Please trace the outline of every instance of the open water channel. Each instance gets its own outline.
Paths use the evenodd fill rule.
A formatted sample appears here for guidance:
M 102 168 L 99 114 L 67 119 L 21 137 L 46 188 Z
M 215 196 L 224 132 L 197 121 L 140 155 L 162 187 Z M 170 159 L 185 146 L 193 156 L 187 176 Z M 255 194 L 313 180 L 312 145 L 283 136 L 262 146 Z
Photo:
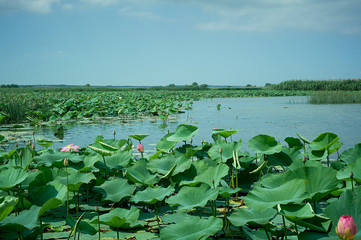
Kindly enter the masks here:
M 341 152 L 361 142 L 361 104 L 336 104 L 313 105 L 307 103 L 307 97 L 260 97 L 258 98 L 237 98 L 207 99 L 194 102 L 193 109 L 188 111 L 164 122 L 158 119 L 128 120 L 130 121 L 111 120 L 99 123 L 72 123 L 64 125 L 66 130 L 63 140 L 56 139 L 53 134 L 57 126 L 42 126 L 34 129 L 36 139 L 55 140 L 53 148 L 59 148 L 71 143 L 84 147 L 94 142 L 97 135 L 101 134 L 106 138 L 113 138 L 113 130 L 116 130 L 116 139 L 128 138 L 128 135 L 137 134 L 150 134 L 142 142 L 148 152 L 155 152 L 155 146 L 162 137 L 169 132 L 174 132 L 179 124 L 190 124 L 198 127 L 199 131 L 193 141 L 197 145 L 201 145 L 201 139 L 212 141 L 211 134 L 213 128 L 238 129 L 238 133 L 232 136 L 233 142 L 242 139 L 243 150 L 248 150 L 248 140 L 259 134 L 266 134 L 274 137 L 281 142 L 287 137 L 297 137 L 296 132 L 311 141 L 321 133 L 326 132 L 332 132 L 338 135 L 343 143 Z M 220 104 L 219 109 L 216 107 Z

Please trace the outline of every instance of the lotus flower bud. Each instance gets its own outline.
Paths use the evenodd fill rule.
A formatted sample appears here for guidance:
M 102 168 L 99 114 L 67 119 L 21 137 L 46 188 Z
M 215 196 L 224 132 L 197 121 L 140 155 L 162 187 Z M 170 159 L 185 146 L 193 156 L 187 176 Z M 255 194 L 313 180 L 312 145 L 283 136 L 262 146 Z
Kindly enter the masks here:
M 32 150 L 35 150 L 35 144 L 32 144 Z
M 64 161 L 64 165 L 66 168 L 69 164 L 67 158 L 65 158 Z
M 222 154 L 223 150 L 221 147 L 219 150 L 220 154 Z
M 95 206 L 95 211 L 98 212 L 99 210 L 98 206 Z
M 15 145 L 17 149 L 19 145 L 18 144 L 17 142 Z
M 350 175 L 351 180 L 352 180 L 354 175 L 353 174 L 353 170 L 352 172 L 351 170 Z
M 115 136 L 116 135 L 116 131 L 114 129 L 113 131 L 113 135 Z
M 202 139 L 201 142 L 202 146 L 204 143 L 204 139 Z
M 357 230 L 357 228 L 352 216 L 346 215 L 344 215 L 340 217 L 340 218 L 337 225 L 336 230 L 337 235 L 342 239 L 347 240 L 352 240 L 356 234 Z
M 192 145 L 193 140 L 191 137 L 190 142 Z
M 20 159 L 21 158 L 23 154 L 22 149 L 19 154 Z
M 138 144 L 137 146 L 137 150 L 142 153 L 144 153 L 144 146 L 142 144 Z

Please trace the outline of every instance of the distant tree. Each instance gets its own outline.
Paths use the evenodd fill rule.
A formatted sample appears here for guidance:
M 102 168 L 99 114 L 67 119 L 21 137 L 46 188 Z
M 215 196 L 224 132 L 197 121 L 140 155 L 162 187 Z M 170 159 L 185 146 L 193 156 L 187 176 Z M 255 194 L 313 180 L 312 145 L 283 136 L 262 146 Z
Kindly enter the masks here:
M 198 83 L 197 82 L 193 82 L 192 85 L 194 87 L 198 87 Z
M 247 84 L 246 87 L 252 87 L 252 85 L 251 84 Z
M 209 86 L 206 84 L 201 84 L 200 87 L 203 88 L 207 88 Z
M 176 85 L 174 84 L 169 84 L 168 87 L 176 87 Z
M 270 83 L 267 83 L 266 82 L 265 87 L 269 87 L 273 84 Z
M 85 86 L 86 87 L 90 87 L 91 86 L 88 82 Z

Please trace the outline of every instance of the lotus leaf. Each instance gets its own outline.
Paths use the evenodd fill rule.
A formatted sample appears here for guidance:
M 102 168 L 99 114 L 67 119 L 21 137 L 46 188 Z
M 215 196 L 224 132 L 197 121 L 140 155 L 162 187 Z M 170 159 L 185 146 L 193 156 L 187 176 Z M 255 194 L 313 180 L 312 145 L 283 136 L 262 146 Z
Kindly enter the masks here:
M 49 183 L 46 185 L 44 185 L 34 189 L 32 188 L 29 189 L 29 196 L 32 203 L 36 205 L 41 206 L 45 204 L 48 201 L 53 198 L 55 198 L 59 200 L 59 204 L 61 204 L 66 200 L 67 186 L 59 183 Z
M 173 133 L 168 133 L 157 143 L 156 148 L 157 150 L 166 152 L 170 152 L 170 150 L 174 148 L 177 143 L 177 141 L 169 141 L 168 138 L 169 137 L 173 135 Z
M 187 169 L 189 169 L 192 163 L 191 163 L 190 159 L 187 158 L 183 155 L 177 156 L 169 155 L 165 156 L 167 157 L 152 159 L 147 165 L 147 167 L 150 171 L 159 173 L 163 175 L 169 175 L 170 171 L 172 171 L 172 175 L 175 175 L 181 172 L 183 172 Z
M 129 135 L 129 137 L 134 138 L 136 140 L 141 141 L 147 137 L 148 136 L 150 135 L 147 134 L 138 134 L 134 135 Z
M 175 175 L 174 180 L 178 182 L 180 186 L 185 185 L 189 185 L 194 186 L 201 182 L 200 181 L 196 181 L 195 179 L 198 175 L 205 171 L 206 171 L 209 166 L 207 162 L 203 161 L 194 161 L 193 163 L 192 161 L 191 167 L 183 173 L 181 174 Z
M 117 151 L 116 153 L 111 156 L 108 156 L 106 159 L 107 167 L 111 168 L 112 169 L 120 169 L 126 166 L 130 163 L 133 156 L 129 151 Z
M 142 191 L 138 191 L 132 198 L 132 201 L 136 203 L 141 202 L 148 204 L 154 204 L 159 201 L 162 201 L 165 197 L 169 196 L 174 193 L 175 189 L 174 188 L 170 186 L 168 188 L 160 187 L 162 186 L 158 186 L 153 188 L 151 187 L 149 187 Z
M 221 186 L 217 188 L 219 188 L 219 196 L 224 197 L 222 198 L 227 198 L 241 190 L 241 188 L 234 188 L 234 189 L 229 186 L 224 180 L 220 180 Z
M 297 150 L 301 150 L 303 147 L 303 143 L 297 138 L 292 137 L 288 137 L 283 140 L 288 144 L 289 148 L 293 148 Z
M 117 208 L 112 210 L 108 213 L 104 214 L 100 216 L 100 223 L 105 224 L 113 228 L 120 229 L 129 229 L 138 228 L 144 226 L 144 222 L 138 220 L 140 214 L 139 209 L 133 206 L 128 210 L 128 209 Z M 98 218 L 96 215 L 91 221 L 91 223 L 98 223 Z
M 269 239 L 268 233 L 267 233 L 262 229 L 256 230 L 252 230 L 246 226 L 243 226 L 242 229 L 246 237 L 246 239 L 253 240 L 262 240 Z M 287 239 L 291 239 L 289 236 Z
M 184 209 L 191 209 L 199 207 L 204 207 L 207 203 L 207 202 L 211 200 L 215 200 L 217 198 L 219 190 L 217 189 L 212 189 L 206 184 L 200 184 L 199 186 L 193 187 L 187 186 L 183 186 L 177 194 L 167 199 L 166 200 L 167 203 L 172 206 L 180 205 L 178 208 L 179 210 Z
M 277 214 L 277 212 L 274 208 L 270 208 L 263 211 L 258 210 L 254 209 L 244 208 L 240 208 L 235 211 L 237 212 L 232 213 L 228 218 L 231 222 L 233 225 L 238 227 L 247 224 L 267 225 Z
M 336 134 L 327 132 L 321 134 L 317 137 L 310 143 L 309 144 L 309 148 L 313 151 L 321 151 L 329 149 L 332 145 L 340 139 Z
M 318 167 L 301 167 L 292 171 L 289 171 L 282 174 L 274 175 L 276 174 L 269 175 L 261 180 L 261 185 L 268 188 L 273 188 L 278 187 L 280 183 L 283 183 L 296 179 L 304 180 L 303 181 L 306 188 L 306 192 L 310 195 L 313 201 L 317 201 L 321 199 L 333 191 L 340 187 L 340 181 L 337 180 L 336 176 L 337 172 L 336 170 L 319 165 Z
M 178 126 L 174 134 L 168 137 L 167 140 L 170 141 L 176 142 L 189 140 L 195 136 L 199 130 L 198 127 L 190 125 L 182 124 Z
M 78 232 L 90 235 L 95 235 L 98 231 L 91 225 L 86 221 L 82 220 L 80 220 L 78 224 L 76 229 L 77 231 Z M 75 219 L 71 216 L 70 216 L 66 218 L 66 223 L 73 229 L 76 224 L 77 220 Z
M 135 183 L 140 183 L 144 185 L 150 184 L 150 185 L 155 183 L 159 181 L 159 180 L 156 175 L 151 174 L 151 172 L 146 168 L 147 164 L 147 160 L 143 158 L 134 163 L 131 167 L 124 168 L 125 174 L 126 177 L 131 181 Z
M 34 228 L 39 226 L 38 215 L 41 209 L 41 207 L 34 205 L 28 210 L 23 210 L 19 215 L 15 216 L 9 216 L 4 219 L 0 222 L 0 226 L 5 227 L 15 232 L 22 232 L 26 229 L 30 229 L 28 230 L 34 229 Z
M 266 156 L 266 161 L 268 161 L 268 165 L 272 166 L 275 165 L 279 165 L 285 167 L 289 166 L 295 161 L 302 160 L 303 156 L 299 150 L 292 148 L 282 147 L 282 151 L 280 152 L 269 155 Z
M 222 229 L 223 223 L 221 219 L 213 217 L 210 217 L 207 219 L 197 217 L 189 216 L 184 220 L 172 225 L 165 226 L 162 230 L 160 236 L 161 239 L 167 239 L 188 240 L 201 239 L 205 239 L 213 235 Z
M 253 188 L 244 199 L 245 204 L 249 207 L 260 210 L 265 210 L 269 208 L 272 208 L 279 204 L 296 203 L 300 203 L 304 200 L 310 197 L 308 193 L 306 193 L 306 187 L 303 179 L 294 179 L 287 182 L 278 182 L 278 186 L 273 188 L 265 188 L 258 185 Z
M 94 190 L 99 190 L 104 193 L 104 195 L 103 199 L 105 200 L 109 200 L 113 202 L 118 202 L 122 200 L 124 198 L 132 195 L 135 190 L 135 185 L 130 185 L 127 180 L 122 178 L 120 178 L 116 179 L 108 180 L 98 187 L 95 187 Z
M 37 162 L 38 166 L 45 166 L 49 167 L 57 163 L 60 163 L 57 165 L 62 166 L 63 164 L 64 158 L 68 158 L 71 154 L 70 153 L 62 152 L 54 152 L 53 150 L 49 149 L 49 150 L 43 153 L 39 156 L 34 158 L 34 161 Z M 69 158 L 68 160 L 70 160 Z
M 312 141 L 308 140 L 299 134 L 297 133 L 296 135 L 305 143 L 310 144 L 311 142 Z
M 229 130 L 223 129 L 213 129 L 212 132 L 213 134 L 223 136 L 221 137 L 227 138 L 232 135 L 238 132 L 238 130 L 236 129 L 227 129 Z
M 21 183 L 27 178 L 29 174 L 24 170 L 20 168 L 15 168 L 11 167 L 7 169 L 0 172 L 0 190 L 8 190 Z
M 44 147 L 50 147 L 53 143 L 53 141 L 47 140 L 39 140 L 38 139 L 37 144 Z
M 264 135 L 260 134 L 262 135 L 258 135 L 249 140 L 248 144 L 249 148 L 253 150 L 255 153 L 262 154 L 271 154 L 280 152 L 282 149 L 282 144 L 276 141 L 275 138 L 267 135 Z
M 224 143 L 219 143 L 212 146 L 208 151 L 208 155 L 213 159 L 220 159 L 222 156 L 222 158 L 224 162 L 228 159 L 232 158 L 233 157 L 233 153 L 236 152 L 238 153 L 241 148 L 241 142 L 231 142 L 227 143 L 223 142 Z M 220 153 L 220 149 L 222 149 L 222 153 Z
M 360 158 L 361 154 L 361 143 L 359 143 L 354 146 L 354 147 L 344 151 L 340 156 L 340 159 L 345 162 L 347 163 L 351 163 L 355 161 L 359 158 Z
M 285 204 L 279 205 L 278 206 L 278 210 L 280 214 L 284 216 L 289 220 L 293 222 L 297 222 L 301 220 L 302 219 L 311 218 L 315 216 L 315 214 L 313 210 L 311 205 L 308 203 L 304 204 L 291 204 L 283 205 Z
M 7 216 L 9 215 L 16 205 L 18 201 L 18 199 L 12 196 L 2 196 L 4 197 L 0 197 L 0 222 Z
M 216 166 L 209 166 L 204 170 L 206 171 L 199 172 L 197 176 L 194 178 L 194 182 L 199 182 L 208 184 L 211 188 L 214 188 L 218 186 L 221 179 L 227 175 L 229 171 L 229 167 L 225 164 L 221 163 Z
M 71 172 L 70 173 L 68 177 L 68 182 L 66 176 L 57 176 L 54 180 L 54 182 L 56 182 L 66 185 L 68 184 L 68 187 L 69 191 L 77 191 L 82 184 L 86 183 L 86 184 L 90 182 L 92 180 L 96 179 L 93 173 L 84 173 L 74 170 L 67 169 Z
M 345 168 L 338 171 L 337 175 L 337 179 L 342 180 L 351 180 L 350 176 L 351 170 L 353 173 L 353 179 L 357 182 L 361 182 L 361 170 L 360 172 L 361 166 L 361 158 L 360 158 L 355 161 L 351 163 Z

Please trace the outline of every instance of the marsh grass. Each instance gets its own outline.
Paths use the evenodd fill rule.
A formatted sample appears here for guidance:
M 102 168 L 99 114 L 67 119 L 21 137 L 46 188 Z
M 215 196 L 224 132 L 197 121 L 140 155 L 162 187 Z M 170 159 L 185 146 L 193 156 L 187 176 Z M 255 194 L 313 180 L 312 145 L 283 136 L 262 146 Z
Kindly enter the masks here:
M 361 91 L 327 91 L 325 92 L 314 92 L 309 98 L 309 103 L 312 104 L 336 104 L 357 103 L 361 103 Z
M 21 99 L 14 95 L 11 95 L 7 96 L 6 101 L 3 102 L 0 107 L 0 111 L 9 116 L 3 120 L 6 122 L 11 123 L 18 123 L 25 119 L 26 113 L 27 112 L 26 108 L 26 104 L 25 100 L 21 100 Z

